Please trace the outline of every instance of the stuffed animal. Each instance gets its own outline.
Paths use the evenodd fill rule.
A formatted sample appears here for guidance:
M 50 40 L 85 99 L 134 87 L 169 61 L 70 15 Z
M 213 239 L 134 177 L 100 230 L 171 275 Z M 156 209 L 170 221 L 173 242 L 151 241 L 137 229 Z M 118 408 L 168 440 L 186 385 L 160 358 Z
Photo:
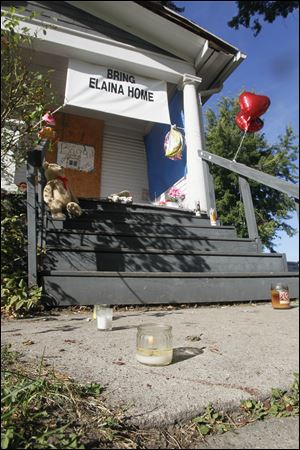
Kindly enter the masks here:
M 58 164 L 52 163 L 44 162 L 43 166 L 45 175 L 47 182 L 43 192 L 43 197 L 50 210 L 53 219 L 65 219 L 66 217 L 62 211 L 66 209 L 71 215 L 80 216 L 82 212 L 77 199 L 71 190 L 68 180 L 64 175 L 64 168 Z
M 55 141 L 56 139 L 56 132 L 50 127 L 45 126 L 38 132 L 38 136 L 43 139 L 46 139 L 51 141 Z
M 119 203 L 127 204 L 132 203 L 133 199 L 132 194 L 128 191 L 120 191 L 122 192 L 115 193 L 108 196 L 108 200 L 112 202 Z

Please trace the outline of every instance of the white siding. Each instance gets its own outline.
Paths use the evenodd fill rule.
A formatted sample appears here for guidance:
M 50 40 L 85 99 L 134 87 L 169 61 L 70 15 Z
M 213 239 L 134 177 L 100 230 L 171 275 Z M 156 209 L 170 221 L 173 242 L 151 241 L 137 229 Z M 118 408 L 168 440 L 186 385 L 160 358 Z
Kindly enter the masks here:
M 140 203 L 145 203 L 149 202 L 148 191 L 148 186 L 147 165 L 145 148 L 142 134 L 138 134 L 133 131 L 110 127 L 106 127 L 104 131 L 102 158 L 101 191 L 101 198 L 106 197 L 111 194 L 119 192 L 123 190 L 127 190 L 131 192 L 133 196 L 133 202 Z

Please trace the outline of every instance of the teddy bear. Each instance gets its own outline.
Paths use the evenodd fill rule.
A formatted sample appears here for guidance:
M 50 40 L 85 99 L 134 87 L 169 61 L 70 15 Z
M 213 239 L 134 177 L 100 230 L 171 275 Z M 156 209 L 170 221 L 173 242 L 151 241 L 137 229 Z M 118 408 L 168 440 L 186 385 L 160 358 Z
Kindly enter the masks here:
M 43 193 L 43 197 L 51 212 L 52 218 L 62 220 L 66 218 L 65 214 L 62 211 L 66 209 L 71 215 L 80 216 L 82 212 L 77 199 L 70 188 L 68 180 L 65 176 L 63 167 L 55 163 L 48 163 L 46 160 L 43 165 L 44 173 L 47 180 Z
M 127 204 L 132 203 L 133 199 L 132 194 L 128 191 L 120 191 L 122 192 L 115 193 L 108 196 L 108 200 L 115 203 L 119 202 L 120 203 Z

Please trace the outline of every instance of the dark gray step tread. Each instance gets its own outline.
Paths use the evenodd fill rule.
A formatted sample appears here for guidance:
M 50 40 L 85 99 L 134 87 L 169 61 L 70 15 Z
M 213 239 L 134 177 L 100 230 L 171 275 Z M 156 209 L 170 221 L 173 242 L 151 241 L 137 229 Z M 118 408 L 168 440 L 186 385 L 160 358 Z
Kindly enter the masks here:
M 39 272 L 40 275 L 45 276 L 80 277 L 97 277 L 128 278 L 253 278 L 276 277 L 274 278 L 283 277 L 288 277 L 295 278 L 299 277 L 299 272 L 241 272 L 237 273 L 219 272 L 150 272 L 136 272 L 100 271 L 64 271 L 54 270 L 52 271 L 43 271 Z
M 193 250 L 187 250 L 177 249 L 173 250 L 167 249 L 158 249 L 152 248 L 134 249 L 126 247 L 119 247 L 97 246 L 76 246 L 72 247 L 56 246 L 51 245 L 46 247 L 47 251 L 66 252 L 93 252 L 116 253 L 146 254 L 157 254 L 194 255 L 206 255 L 227 256 L 231 256 L 238 257 L 242 256 L 251 257 L 267 257 L 265 258 L 278 257 L 280 258 L 285 255 L 279 253 L 245 252 L 238 253 L 224 252 L 211 251 Z
M 101 209 L 97 207 L 103 207 L 103 210 L 110 211 L 116 210 L 119 211 L 130 210 L 128 211 L 141 210 L 146 210 L 150 213 L 153 212 L 164 213 L 171 214 L 169 213 L 180 214 L 189 214 L 194 216 L 196 214 L 192 211 L 175 207 L 174 209 L 166 206 L 159 206 L 147 203 L 137 203 L 135 202 L 127 204 L 109 201 L 105 199 L 101 199 L 97 200 L 93 199 L 79 199 L 79 203 L 82 209 Z M 85 203 L 94 203 L 93 208 L 85 207 L 84 206 Z
M 209 226 L 205 225 L 185 224 L 177 224 L 161 223 L 159 224 L 151 222 L 146 222 L 137 225 L 150 226 L 170 227 L 177 228 L 191 228 L 208 229 L 231 230 L 235 230 L 235 226 Z M 70 225 L 75 222 L 80 223 L 88 222 L 90 224 L 97 222 L 99 222 L 99 225 L 106 224 L 110 224 L 108 225 L 115 224 L 132 225 L 132 223 L 123 221 L 109 221 L 111 220 L 88 221 L 87 219 L 80 221 L 80 218 L 76 219 L 66 219 L 66 221 L 58 221 L 56 220 L 52 222 L 62 222 L 67 224 L 65 225 Z
M 99 221 L 106 222 L 118 223 L 143 224 L 155 223 L 158 225 L 178 225 L 191 225 L 195 224 L 201 226 L 203 225 L 210 226 L 210 219 L 206 217 L 187 216 L 169 215 L 157 214 L 156 216 L 154 213 L 150 215 L 146 214 L 138 213 L 130 214 L 132 213 L 119 213 L 114 215 L 110 213 L 100 211 L 98 214 L 93 212 L 93 213 L 82 215 L 76 218 L 68 218 L 68 220 L 73 220 L 81 223 L 86 221 L 99 222 Z
M 150 212 L 136 211 L 123 211 L 99 210 L 101 209 L 95 210 L 92 209 L 88 210 L 82 209 L 83 213 L 80 217 L 66 217 L 70 220 L 84 220 L 93 217 L 98 220 L 102 215 L 111 216 L 112 220 L 119 217 L 122 218 L 126 218 L 134 220 L 144 219 L 153 220 L 153 216 L 158 215 L 157 220 L 164 219 L 162 218 L 168 219 L 169 217 L 180 220 L 185 219 L 200 221 L 203 220 L 209 221 L 210 220 L 207 215 L 197 216 L 196 215 L 169 213 L 170 214 L 161 213 L 154 211 Z M 47 216 L 48 220 L 51 220 L 50 212 L 47 212 Z
M 141 215 L 145 216 L 149 215 L 151 216 L 156 214 L 160 216 L 167 217 L 169 216 L 183 218 L 181 217 L 200 219 L 209 219 L 208 215 L 204 214 L 197 216 L 193 213 L 188 211 L 168 208 L 168 215 L 165 210 L 163 212 L 155 210 L 144 211 L 140 210 L 130 209 L 104 209 L 96 208 L 98 209 L 85 208 L 81 208 L 84 215 L 85 214 L 90 215 L 94 213 L 98 215 L 104 213 L 102 214 L 123 215 Z M 177 211 L 180 211 L 178 215 Z
M 115 231 L 117 232 L 103 231 L 78 230 L 62 229 L 49 229 L 46 233 L 57 234 L 77 235 L 100 236 L 112 236 L 137 237 L 144 237 L 164 239 L 173 239 L 192 240 L 196 240 L 207 239 L 215 241 L 221 241 L 244 242 L 256 242 L 255 239 L 247 238 L 227 237 L 223 237 L 197 236 L 185 236 L 170 234 L 166 234 L 162 235 L 155 233 L 144 233 L 133 233 L 123 232 Z

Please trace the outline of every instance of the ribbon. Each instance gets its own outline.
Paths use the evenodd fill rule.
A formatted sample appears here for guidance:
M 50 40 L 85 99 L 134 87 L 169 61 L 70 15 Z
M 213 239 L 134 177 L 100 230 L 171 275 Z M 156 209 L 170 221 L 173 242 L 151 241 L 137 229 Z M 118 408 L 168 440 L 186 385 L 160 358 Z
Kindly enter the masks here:
M 66 177 L 62 176 L 58 176 L 57 178 L 62 181 L 65 189 L 66 191 L 68 188 L 68 179 Z

